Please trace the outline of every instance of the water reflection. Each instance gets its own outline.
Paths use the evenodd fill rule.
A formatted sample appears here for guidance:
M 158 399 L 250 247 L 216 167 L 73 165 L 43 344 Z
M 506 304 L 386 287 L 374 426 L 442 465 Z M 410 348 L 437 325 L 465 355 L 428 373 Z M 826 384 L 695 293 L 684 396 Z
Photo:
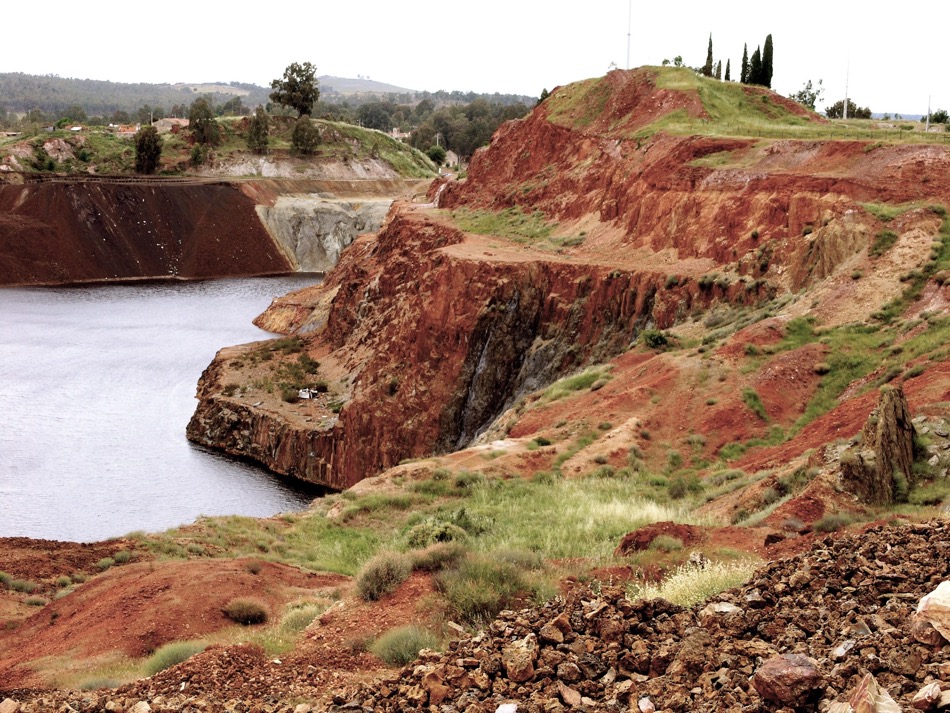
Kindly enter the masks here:
M 156 530 L 190 521 L 200 514 L 236 514 L 263 516 L 306 507 L 313 495 L 257 468 L 190 445 L 183 433 L 197 402 L 194 397 L 198 377 L 220 347 L 267 338 L 269 334 L 250 324 L 273 297 L 318 281 L 317 275 L 296 275 L 288 277 L 192 282 L 127 284 L 89 287 L 0 289 L 0 535 L 88 541 L 140 530 Z

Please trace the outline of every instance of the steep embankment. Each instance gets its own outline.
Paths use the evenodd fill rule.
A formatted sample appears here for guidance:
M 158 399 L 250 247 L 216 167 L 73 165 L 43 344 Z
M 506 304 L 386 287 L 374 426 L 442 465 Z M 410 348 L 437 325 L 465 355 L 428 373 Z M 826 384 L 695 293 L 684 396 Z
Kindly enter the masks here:
M 336 262 L 341 251 L 360 233 L 378 230 L 393 199 L 414 191 L 420 182 L 397 180 L 358 181 L 272 180 L 231 182 L 179 179 L 59 179 L 21 183 L 0 183 L 0 284 L 53 284 L 131 279 L 194 279 L 287 273 L 291 271 L 328 271 Z
M 695 93 L 658 88 L 653 70 L 637 70 L 559 89 L 527 119 L 506 124 L 472 163 L 469 179 L 438 190 L 440 205 L 455 212 L 400 206 L 378 238 L 359 241 L 323 286 L 278 300 L 258 323 L 269 329 L 305 335 L 305 351 L 320 362 L 320 394 L 301 405 L 280 400 L 307 380 L 285 378 L 274 361 L 268 372 L 238 356 L 248 350 L 226 351 L 206 372 L 199 390 L 201 403 L 188 430 L 192 440 L 260 461 L 273 470 L 340 488 L 405 459 L 464 447 L 521 395 L 589 363 L 603 362 L 623 352 L 645 327 L 669 328 L 714 306 L 753 304 L 808 287 L 842 284 L 841 274 L 863 259 L 881 223 L 865 204 L 918 200 L 950 203 L 950 150 L 929 146 L 876 146 L 858 142 L 774 141 L 670 135 L 651 131 L 649 122 L 672 113 L 703 116 L 704 106 Z M 863 318 L 902 291 L 894 271 L 922 265 L 941 221 L 923 209 L 905 214 L 900 229 L 906 255 L 886 272 L 884 262 L 872 264 L 857 318 Z M 484 238 L 458 229 L 474 216 L 498 218 Z M 548 238 L 528 237 L 517 229 L 528 220 L 544 225 Z M 801 117 L 776 98 L 770 100 L 799 124 Z
M 150 278 L 200 278 L 224 276 L 286 273 L 294 268 L 257 219 L 254 202 L 233 185 L 213 183 L 113 181 L 104 182 L 0 184 L 0 284 L 36 284 Z

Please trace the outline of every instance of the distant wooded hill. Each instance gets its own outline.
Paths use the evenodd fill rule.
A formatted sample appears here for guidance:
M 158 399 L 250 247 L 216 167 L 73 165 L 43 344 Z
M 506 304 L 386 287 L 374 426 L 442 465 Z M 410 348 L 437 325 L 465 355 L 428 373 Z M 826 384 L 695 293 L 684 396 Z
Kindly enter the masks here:
M 121 83 L 99 80 L 65 78 L 53 75 L 33 75 L 21 73 L 0 73 L 0 111 L 22 114 L 37 109 L 47 116 L 55 117 L 68 115 L 79 107 L 85 115 L 107 117 L 118 111 L 133 114 L 143 107 L 161 108 L 165 114 L 176 114 L 174 107 L 188 106 L 198 95 L 210 96 L 214 104 L 222 105 L 239 97 L 241 106 L 250 109 L 259 104 L 267 104 L 270 88 L 238 82 L 226 82 L 202 84 L 173 84 Z M 427 99 L 437 104 L 469 103 L 479 98 L 502 105 L 532 104 L 536 98 L 524 96 L 453 91 L 421 92 L 363 78 L 353 79 L 325 76 L 319 78 L 322 102 L 355 106 L 374 101 L 385 101 L 403 104 L 411 104 Z

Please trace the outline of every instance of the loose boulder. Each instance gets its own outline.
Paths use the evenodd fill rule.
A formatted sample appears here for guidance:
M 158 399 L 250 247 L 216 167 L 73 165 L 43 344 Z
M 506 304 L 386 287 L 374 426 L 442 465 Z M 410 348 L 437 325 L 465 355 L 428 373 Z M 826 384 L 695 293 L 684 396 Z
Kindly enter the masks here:
M 823 686 L 823 678 L 814 659 L 798 654 L 783 654 L 768 659 L 755 674 L 752 681 L 755 689 L 762 697 L 772 702 L 788 706 L 797 707 L 804 703 L 812 694 Z

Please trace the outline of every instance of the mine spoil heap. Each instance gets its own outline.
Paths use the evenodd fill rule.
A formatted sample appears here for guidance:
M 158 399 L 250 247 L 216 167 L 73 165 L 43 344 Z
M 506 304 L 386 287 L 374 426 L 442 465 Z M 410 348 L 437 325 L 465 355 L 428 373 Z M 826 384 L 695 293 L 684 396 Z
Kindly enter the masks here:
M 403 711 L 495 711 L 502 702 L 517 702 L 519 711 L 534 713 L 572 709 L 610 711 L 726 711 L 825 710 L 833 700 L 846 701 L 868 672 L 905 709 L 926 684 L 935 682 L 950 690 L 950 642 L 921 643 L 912 621 L 918 601 L 950 576 L 950 525 L 944 522 L 897 527 L 877 526 L 856 537 L 823 540 L 809 553 L 765 566 L 746 586 L 717 595 L 710 601 L 686 610 L 662 600 L 629 601 L 620 588 L 579 591 L 535 609 L 503 613 L 485 632 L 469 640 L 453 642 L 445 654 L 428 654 L 381 684 L 360 687 L 336 698 L 341 710 Z M 811 659 L 818 676 L 800 685 L 772 686 L 757 676 L 766 662 L 788 653 Z M 756 688 L 773 697 L 786 696 L 787 700 L 768 700 Z

